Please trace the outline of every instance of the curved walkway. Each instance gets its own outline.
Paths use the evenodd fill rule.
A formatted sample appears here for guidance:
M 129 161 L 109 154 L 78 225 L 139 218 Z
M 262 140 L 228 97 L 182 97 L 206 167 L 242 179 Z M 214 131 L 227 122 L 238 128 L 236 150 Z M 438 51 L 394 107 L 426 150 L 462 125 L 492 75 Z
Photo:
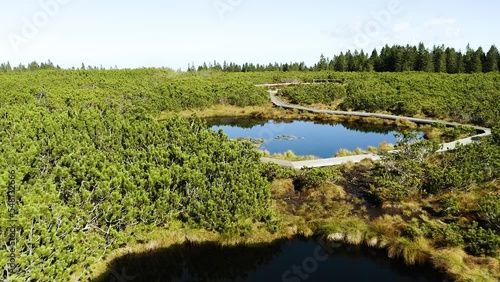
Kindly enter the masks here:
M 290 109 L 295 109 L 308 112 L 363 117 L 373 117 L 394 120 L 399 120 L 404 119 L 419 124 L 424 124 L 441 123 L 449 127 L 465 126 L 475 128 L 477 135 L 470 137 L 461 139 L 451 142 L 441 144 L 441 149 L 437 152 L 441 152 L 455 149 L 459 143 L 461 145 L 466 145 L 476 141 L 480 137 L 491 135 L 491 130 L 488 128 L 468 125 L 464 125 L 457 123 L 435 120 L 400 116 L 384 114 L 357 112 L 344 111 L 326 110 L 322 110 L 295 105 L 287 104 L 276 97 L 278 90 L 269 90 L 270 98 L 273 104 L 279 107 Z M 262 162 L 271 162 L 276 163 L 284 167 L 289 167 L 299 169 L 310 167 L 320 167 L 340 165 L 350 162 L 358 163 L 364 159 L 380 160 L 380 155 L 374 154 L 366 154 L 364 155 L 359 155 L 344 157 L 329 158 L 323 159 L 293 162 L 268 158 L 262 158 Z M 255 85 L 258 87 L 268 87 L 275 88 L 283 86 L 298 85 L 300 83 L 282 83 L 280 84 L 265 84 Z M 301 83 L 304 84 L 312 84 L 310 83 Z

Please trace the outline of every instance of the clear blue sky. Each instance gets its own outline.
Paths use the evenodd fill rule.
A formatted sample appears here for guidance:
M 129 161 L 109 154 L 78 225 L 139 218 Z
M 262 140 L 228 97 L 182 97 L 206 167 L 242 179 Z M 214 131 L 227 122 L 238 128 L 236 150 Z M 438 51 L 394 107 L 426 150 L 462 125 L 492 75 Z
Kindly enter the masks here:
M 386 44 L 417 44 L 421 41 L 429 46 L 442 44 L 464 50 L 468 42 L 474 48 L 481 46 L 487 50 L 493 44 L 500 48 L 500 15 L 500 3 L 496 1 L 485 1 L 375 0 L 328 1 L 324 0 L 154 0 L 0 0 L 0 62 L 10 61 L 12 65 L 34 61 L 51 61 L 64 67 L 79 66 L 83 63 L 98 66 L 123 68 L 150 67 L 166 67 L 186 69 L 188 64 L 193 62 L 197 65 L 214 60 L 257 63 L 303 61 L 310 65 L 317 61 L 323 52 L 328 58 L 348 49 L 363 49 L 369 52 Z

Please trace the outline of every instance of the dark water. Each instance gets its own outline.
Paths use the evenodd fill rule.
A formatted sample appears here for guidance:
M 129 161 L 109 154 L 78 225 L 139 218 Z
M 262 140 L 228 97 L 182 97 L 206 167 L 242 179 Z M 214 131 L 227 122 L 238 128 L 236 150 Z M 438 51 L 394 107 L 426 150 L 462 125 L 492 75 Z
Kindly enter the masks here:
M 221 118 L 208 120 L 208 124 L 217 132 L 220 128 L 231 138 L 244 138 L 249 137 L 255 139 L 266 139 L 260 149 L 267 150 L 272 154 L 277 153 L 281 153 L 291 150 L 297 155 L 314 155 L 323 158 L 327 158 L 331 157 L 340 149 L 347 149 L 351 151 L 357 148 L 366 149 L 370 146 L 378 147 L 383 142 L 396 144 L 396 137 L 393 135 L 397 132 L 395 127 L 379 126 L 354 124 L 337 124 L 317 123 L 309 121 L 293 121 L 255 120 L 249 119 Z M 293 136 L 295 140 L 288 140 L 278 139 L 282 135 L 289 136 Z
M 289 241 L 280 241 L 269 244 L 251 245 L 245 245 L 234 247 L 221 247 L 212 243 L 175 245 L 169 248 L 153 251 L 140 255 L 129 255 L 118 259 L 111 264 L 109 272 L 94 281 L 235 281 L 279 281 L 288 282 L 311 281 L 422 281 L 443 281 L 444 276 L 428 266 L 407 266 L 400 261 L 387 258 L 385 251 L 353 246 L 332 247 L 320 240 L 302 240 L 296 239 Z

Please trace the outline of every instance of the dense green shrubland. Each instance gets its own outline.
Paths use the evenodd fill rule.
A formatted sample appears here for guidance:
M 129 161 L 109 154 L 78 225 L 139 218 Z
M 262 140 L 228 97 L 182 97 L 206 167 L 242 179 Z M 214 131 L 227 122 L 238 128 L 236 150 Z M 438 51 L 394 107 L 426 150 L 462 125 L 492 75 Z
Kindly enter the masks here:
M 137 70 L 48 70 L 1 73 L 0 79 L 0 197 L 6 204 L 9 177 L 13 177 L 17 194 L 16 203 L 17 241 L 15 255 L 19 268 L 8 275 L 18 280 L 65 281 L 73 274 L 103 258 L 111 250 L 129 243 L 135 232 L 144 228 L 168 228 L 171 222 L 180 222 L 195 227 L 241 235 L 248 235 L 255 223 L 261 223 L 273 232 L 280 227 L 270 204 L 269 182 L 277 178 L 291 178 L 298 191 L 305 191 L 336 182 L 332 178 L 348 178 L 347 173 L 334 175 L 320 168 L 297 172 L 262 163 L 250 142 L 233 142 L 222 134 L 208 130 L 204 122 L 197 119 L 170 118 L 161 123 L 154 118 L 164 111 L 174 112 L 223 104 L 245 106 L 269 103 L 267 92 L 253 84 L 299 81 L 306 82 L 323 78 L 341 79 L 345 83 L 288 87 L 283 93 L 294 103 L 338 103 L 342 109 L 390 112 L 407 115 L 422 115 L 492 126 L 500 116 L 498 100 L 500 80 L 499 74 L 452 75 L 417 73 L 382 74 L 368 73 L 300 72 L 225 73 L 208 71 L 187 73 L 177 73 L 167 70 L 141 69 Z M 498 180 L 500 168 L 498 131 L 494 131 L 492 137 L 476 144 L 438 155 L 434 154 L 435 144 L 428 142 L 409 146 L 403 155 L 390 155 L 353 182 L 365 189 L 365 196 L 379 204 L 416 200 L 435 201 L 436 217 L 444 217 L 450 224 L 442 227 L 420 225 L 408 229 L 405 236 L 441 238 L 438 243 L 444 246 L 462 246 L 473 255 L 498 255 Z M 0 207 L 1 244 L 8 247 L 0 250 L 0 265 L 7 274 L 7 260 L 12 246 L 8 241 L 10 217 L 7 204 Z M 465 202 L 459 196 L 474 194 L 477 199 Z
M 171 222 L 180 221 L 190 226 L 234 234 L 248 234 L 255 222 L 263 222 L 272 230 L 276 230 L 275 221 L 269 208 L 269 182 L 263 177 L 259 154 L 250 142 L 237 142 L 229 140 L 224 134 L 209 130 L 202 120 L 173 118 L 159 122 L 152 116 L 166 110 L 174 111 L 225 103 L 242 106 L 268 101 L 264 90 L 255 87 L 250 83 L 221 78 L 184 76 L 161 70 L 116 71 L 41 71 L 29 73 L 10 73 L 0 75 L 0 199 L 7 204 L 10 177 L 16 192 L 15 213 L 9 214 L 8 205 L 1 205 L 1 234 L 0 265 L 5 276 L 22 281 L 67 281 L 72 274 L 106 256 L 110 251 L 130 241 L 134 232 L 151 227 L 167 228 Z M 9 240 L 10 219 L 16 221 L 15 246 Z M 13 270 L 6 266 L 10 251 L 14 252 L 17 268 Z
M 329 104 L 335 100 L 344 98 L 346 94 L 346 90 L 344 86 L 340 84 L 330 83 L 332 84 L 314 84 L 298 86 L 292 86 L 284 88 L 279 92 L 283 95 L 290 99 L 291 102 L 295 104 L 305 103 L 306 104 L 311 104 L 318 103 Z
M 4 200 L 10 170 L 14 170 L 17 199 L 17 236 L 16 257 L 20 266 L 17 276 L 48 281 L 54 279 L 63 280 L 84 262 L 91 262 L 111 249 L 127 242 L 127 234 L 144 225 L 167 227 L 170 221 L 178 220 L 210 230 L 237 232 L 248 230 L 253 221 L 264 221 L 269 218 L 268 202 L 270 185 L 261 175 L 259 156 L 250 143 L 229 141 L 225 135 L 211 131 L 199 120 L 183 120 L 175 118 L 161 123 L 146 117 L 128 119 L 110 110 L 85 109 L 80 112 L 49 112 L 46 108 L 14 106 L 0 109 L 0 136 L 2 141 L 1 176 L 1 193 Z M 2 227 L 8 226 L 6 205 L 1 205 Z M 2 250 L 3 266 L 7 257 L 7 248 Z
M 500 94 L 500 77 L 499 73 L 466 75 L 426 74 L 422 73 L 406 73 L 404 74 L 385 74 L 377 75 L 368 80 L 357 80 L 349 84 L 346 97 L 341 107 L 347 109 L 369 111 L 385 111 L 407 116 L 422 115 L 433 118 L 446 118 L 462 122 L 491 126 L 495 125 L 500 114 L 500 103 L 498 98 Z
M 424 233 L 412 237 L 423 235 L 433 240 L 444 239 L 439 244 L 447 246 L 462 245 L 473 255 L 479 256 L 483 255 L 495 257 L 500 256 L 500 235 L 499 231 L 500 205 L 500 192 L 496 183 L 500 177 L 500 144 L 493 137 L 482 138 L 482 142 L 460 147 L 453 151 L 435 155 L 436 145 L 428 141 L 413 142 L 413 138 L 403 138 L 398 146 L 401 151 L 397 154 L 386 154 L 378 166 L 368 173 L 369 185 L 367 192 L 378 204 L 387 203 L 396 204 L 407 201 L 429 201 L 434 202 L 439 199 L 432 207 L 433 216 L 438 216 L 448 223 L 434 229 L 423 226 L 411 227 Z M 494 129 L 494 135 L 498 134 L 498 129 Z
M 349 80 L 344 84 L 333 84 L 329 86 L 309 85 L 294 86 L 289 90 L 285 89 L 280 92 L 293 103 L 300 104 L 322 103 L 328 105 L 337 100 L 340 109 L 371 112 L 389 112 L 397 115 L 410 116 L 425 116 L 430 118 L 447 119 L 467 123 L 473 123 L 479 125 L 492 126 L 496 125 L 500 112 L 500 73 L 474 74 L 440 74 L 411 72 L 407 73 L 332 73 L 324 72 L 324 77 Z M 311 74 L 300 76 L 305 81 L 309 81 L 314 78 Z M 346 87 L 344 96 L 342 87 Z
M 40 71 L 18 73 L 14 72 L 0 74 L 0 101 L 1 105 L 14 104 L 37 104 L 45 107 L 52 111 L 85 108 L 111 109 L 122 113 L 144 114 L 156 114 L 163 111 L 176 111 L 187 109 L 207 107 L 218 104 L 229 104 L 239 106 L 257 105 L 268 102 L 267 93 L 262 89 L 254 87 L 253 83 L 233 77 L 220 74 L 194 75 L 176 73 L 168 70 L 144 69 L 137 70 L 117 70 L 101 71 L 97 70 L 89 71 L 85 70 L 69 71 L 64 70 Z

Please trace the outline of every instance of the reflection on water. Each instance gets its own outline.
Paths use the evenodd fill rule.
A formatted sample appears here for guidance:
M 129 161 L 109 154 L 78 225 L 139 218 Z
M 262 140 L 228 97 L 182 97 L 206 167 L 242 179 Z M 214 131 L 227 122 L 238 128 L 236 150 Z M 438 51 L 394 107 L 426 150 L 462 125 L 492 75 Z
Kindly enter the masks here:
M 249 137 L 253 139 L 265 139 L 260 149 L 267 150 L 271 153 L 281 153 L 291 150 L 297 155 L 313 155 L 324 158 L 332 157 L 339 149 L 347 149 L 351 151 L 357 148 L 367 150 L 369 146 L 377 147 L 383 142 L 394 144 L 398 141 L 394 135 L 397 131 L 396 127 L 380 125 L 371 125 L 358 123 L 335 124 L 320 122 L 294 120 L 282 120 L 278 121 L 246 118 L 218 118 L 216 119 L 208 119 L 207 122 L 212 129 L 217 131 L 221 129 L 231 138 L 244 138 Z M 284 136 L 293 138 L 279 138 Z
M 282 240 L 270 244 L 244 245 L 232 247 L 222 247 L 214 243 L 192 244 L 175 245 L 169 248 L 152 251 L 138 255 L 128 255 L 114 261 L 110 267 L 110 271 L 94 281 L 251 281 L 371 281 L 442 281 L 443 277 L 439 273 L 428 266 L 407 266 L 400 261 L 388 259 L 385 251 L 370 249 L 358 246 L 347 246 L 335 247 L 320 240 L 309 239 L 305 240 L 295 239 L 290 241 Z

